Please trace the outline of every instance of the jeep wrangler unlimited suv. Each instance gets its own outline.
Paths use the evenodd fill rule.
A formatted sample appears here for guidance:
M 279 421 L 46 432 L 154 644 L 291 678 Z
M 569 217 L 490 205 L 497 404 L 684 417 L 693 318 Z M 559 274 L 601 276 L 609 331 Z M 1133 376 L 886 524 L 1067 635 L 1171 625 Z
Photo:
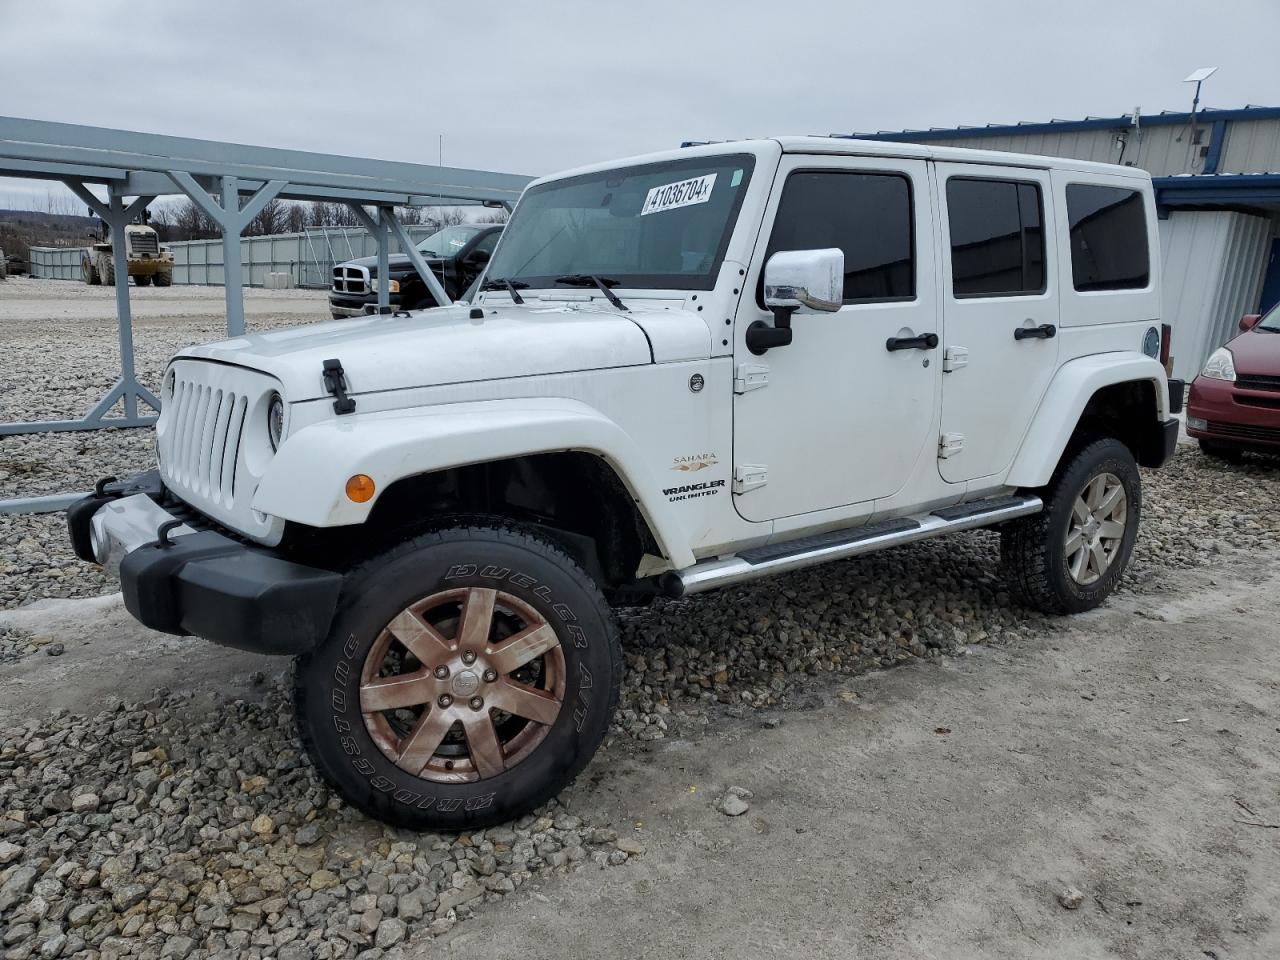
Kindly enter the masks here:
M 255 335 L 187 349 L 173 359 L 163 380 L 157 470 L 123 483 L 106 481 L 68 513 L 78 555 L 118 568 L 127 609 L 148 627 L 260 652 L 295 655 L 297 722 L 314 763 L 344 797 L 376 818 L 407 827 L 457 829 L 508 820 L 547 800 L 584 768 L 611 723 L 623 666 L 611 605 L 686 595 L 954 531 L 997 527 L 1012 587 L 1028 605 L 1061 614 L 1092 609 L 1113 591 L 1131 555 L 1141 512 L 1140 464 L 1159 467 L 1172 453 L 1178 431 L 1162 358 L 1156 213 L 1149 176 L 1131 168 L 999 153 L 839 139 L 799 138 L 716 144 L 588 167 L 532 183 L 517 206 L 473 302 L 401 317 L 377 316 Z

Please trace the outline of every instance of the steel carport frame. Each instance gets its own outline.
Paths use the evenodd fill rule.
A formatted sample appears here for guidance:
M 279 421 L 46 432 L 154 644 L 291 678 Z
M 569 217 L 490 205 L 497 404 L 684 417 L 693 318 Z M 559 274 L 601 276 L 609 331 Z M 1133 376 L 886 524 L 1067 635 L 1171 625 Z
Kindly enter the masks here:
M 395 213 L 395 207 L 462 202 L 504 206 L 509 210 L 531 178 L 514 174 L 341 156 L 0 116 L 0 175 L 61 181 L 106 222 L 113 238 L 125 236 L 125 225 L 158 196 L 185 194 L 218 224 L 223 243 L 228 337 L 244 335 L 244 312 L 239 239 L 244 227 L 272 198 L 345 202 L 377 240 L 379 265 L 386 277 L 389 238 L 394 234 L 440 305 L 449 303 L 444 290 L 412 243 Z M 146 426 L 155 422 L 160 401 L 138 381 L 135 368 L 125 245 L 113 242 L 121 376 L 86 416 L 76 420 L 0 423 L 0 436 L 46 432 Z M 60 510 L 70 495 L 0 501 L 0 514 Z M 380 312 L 389 309 L 389 284 L 381 283 L 378 290 Z M 105 203 L 88 189 L 90 183 L 108 188 Z M 118 402 L 123 406 L 123 416 L 108 416 Z

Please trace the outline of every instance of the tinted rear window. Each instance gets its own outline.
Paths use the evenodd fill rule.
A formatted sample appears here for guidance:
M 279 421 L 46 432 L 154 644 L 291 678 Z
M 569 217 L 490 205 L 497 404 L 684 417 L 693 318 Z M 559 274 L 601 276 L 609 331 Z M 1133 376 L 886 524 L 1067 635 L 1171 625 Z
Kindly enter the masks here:
M 1089 291 L 1146 288 L 1150 273 L 1146 216 L 1141 192 L 1124 188 L 1085 184 L 1069 184 L 1066 189 L 1073 281 L 1076 291 Z

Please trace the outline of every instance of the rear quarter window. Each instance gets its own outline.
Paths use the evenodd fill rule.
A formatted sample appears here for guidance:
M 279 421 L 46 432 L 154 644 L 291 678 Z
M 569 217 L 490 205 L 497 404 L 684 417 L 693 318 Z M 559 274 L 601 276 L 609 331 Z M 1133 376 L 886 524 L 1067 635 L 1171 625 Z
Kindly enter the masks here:
M 1149 285 L 1150 270 L 1146 215 L 1142 195 L 1139 191 L 1120 187 L 1075 183 L 1066 186 L 1073 283 L 1074 289 L 1081 292 L 1141 289 Z

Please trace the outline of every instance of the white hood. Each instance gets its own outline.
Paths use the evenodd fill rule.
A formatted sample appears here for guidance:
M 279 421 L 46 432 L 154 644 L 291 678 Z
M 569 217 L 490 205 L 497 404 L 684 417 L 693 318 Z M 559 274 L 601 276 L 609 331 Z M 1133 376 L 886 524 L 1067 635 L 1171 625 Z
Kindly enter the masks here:
M 197 346 L 181 351 L 178 356 L 211 360 L 264 371 L 280 380 L 288 401 L 324 398 L 323 361 L 336 358 L 342 363 L 351 394 L 639 365 L 665 360 L 705 358 L 710 352 L 710 334 L 701 318 L 666 304 L 636 301 L 626 313 L 596 302 L 545 303 L 530 298 L 525 306 L 492 302 L 478 309 L 466 305 L 415 312 L 408 317 L 372 316 L 279 330 Z M 483 318 L 471 319 L 471 309 L 483 310 Z

